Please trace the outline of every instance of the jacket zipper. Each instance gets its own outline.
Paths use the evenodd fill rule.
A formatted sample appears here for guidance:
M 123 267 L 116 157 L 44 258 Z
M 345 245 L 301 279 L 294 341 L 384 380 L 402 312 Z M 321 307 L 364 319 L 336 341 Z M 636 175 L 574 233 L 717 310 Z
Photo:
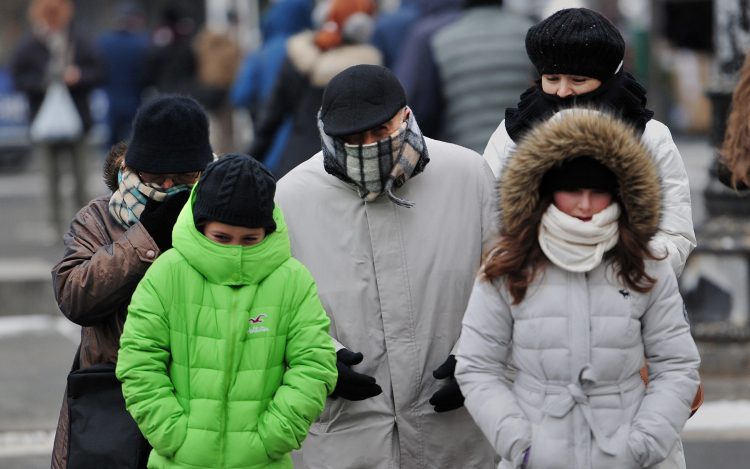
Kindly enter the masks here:
M 228 368 L 226 376 L 226 380 L 224 404 L 222 426 L 220 435 L 221 439 L 220 464 L 220 468 L 225 468 L 225 447 L 228 412 L 228 402 L 231 383 L 231 376 L 233 368 L 234 341 L 235 325 L 237 288 L 232 287 L 232 302 L 230 320 L 230 335 Z

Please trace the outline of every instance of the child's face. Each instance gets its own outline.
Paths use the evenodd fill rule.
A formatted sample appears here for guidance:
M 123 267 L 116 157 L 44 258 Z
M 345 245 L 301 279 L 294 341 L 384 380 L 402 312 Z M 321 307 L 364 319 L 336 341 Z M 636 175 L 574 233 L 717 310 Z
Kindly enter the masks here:
M 204 228 L 204 235 L 208 238 L 217 243 L 224 245 L 237 245 L 245 247 L 256 245 L 262 241 L 265 237 L 265 228 L 249 228 L 231 225 L 215 221 L 209 221 Z
M 612 203 L 612 193 L 588 189 L 579 189 L 575 191 L 555 191 L 553 195 L 553 202 L 558 209 L 569 216 L 575 217 L 585 222 L 590 221 L 593 216 L 605 209 Z

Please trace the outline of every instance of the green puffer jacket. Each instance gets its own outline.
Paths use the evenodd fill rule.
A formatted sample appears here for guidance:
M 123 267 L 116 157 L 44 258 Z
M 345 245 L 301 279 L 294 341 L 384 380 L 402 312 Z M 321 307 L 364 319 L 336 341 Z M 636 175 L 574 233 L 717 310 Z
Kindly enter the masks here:
M 335 349 L 328 333 L 330 322 L 320 302 L 312 276 L 303 265 L 291 257 L 289 236 L 280 208 L 273 211 L 278 230 L 253 247 L 221 246 L 197 232 L 191 214 L 196 192 L 181 213 L 173 231 L 173 248 L 155 260 L 133 295 L 123 333 L 116 373 L 121 382 L 127 408 L 153 447 L 148 468 L 293 468 L 289 452 L 300 447 L 314 420 L 323 412 L 326 396 L 333 390 L 337 378 Z

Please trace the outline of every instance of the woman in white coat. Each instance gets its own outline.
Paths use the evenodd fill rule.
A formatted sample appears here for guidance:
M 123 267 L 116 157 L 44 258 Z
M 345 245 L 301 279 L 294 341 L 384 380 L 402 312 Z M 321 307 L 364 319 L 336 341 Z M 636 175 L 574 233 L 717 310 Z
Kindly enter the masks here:
M 464 317 L 456 375 L 470 413 L 503 460 L 500 468 L 547 469 L 622 469 L 674 467 L 674 455 L 680 451 L 679 438 L 699 385 L 698 368 L 700 361 L 670 263 L 652 252 L 649 242 L 657 231 L 661 212 L 660 180 L 651 156 L 628 123 L 595 111 L 567 112 L 536 127 L 527 136 L 504 172 L 500 190 L 501 236 L 482 264 Z M 520 374 L 510 390 L 504 376 L 511 351 Z M 647 356 L 650 383 L 647 392 L 638 372 Z
M 652 118 L 654 113 L 646 108 L 646 90 L 627 72 L 622 69 L 625 47 L 625 42 L 616 27 L 599 13 L 583 8 L 561 10 L 529 29 L 526 39 L 526 51 L 542 79 L 521 95 L 517 109 L 506 109 L 506 117 L 492 136 L 483 155 L 498 180 L 517 146 L 531 129 L 560 110 L 574 106 L 602 109 L 617 115 L 635 127 L 655 162 L 663 185 L 663 211 L 657 234 L 651 244 L 661 252 L 666 251 L 672 269 L 679 277 L 690 253 L 697 244 L 693 228 L 689 184 L 683 161 L 667 127 Z

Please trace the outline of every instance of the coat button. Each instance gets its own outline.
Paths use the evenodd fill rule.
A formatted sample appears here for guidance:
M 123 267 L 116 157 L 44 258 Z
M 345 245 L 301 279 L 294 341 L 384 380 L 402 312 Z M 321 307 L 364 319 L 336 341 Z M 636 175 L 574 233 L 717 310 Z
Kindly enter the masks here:
M 235 281 L 239 280 L 239 275 L 237 273 L 233 273 L 232 275 L 232 279 Z
M 148 250 L 146 253 L 146 257 L 150 259 L 153 259 L 155 256 L 155 252 L 152 250 Z
M 239 250 L 238 248 L 234 248 L 231 250 L 231 254 L 234 256 L 237 256 L 239 254 Z

